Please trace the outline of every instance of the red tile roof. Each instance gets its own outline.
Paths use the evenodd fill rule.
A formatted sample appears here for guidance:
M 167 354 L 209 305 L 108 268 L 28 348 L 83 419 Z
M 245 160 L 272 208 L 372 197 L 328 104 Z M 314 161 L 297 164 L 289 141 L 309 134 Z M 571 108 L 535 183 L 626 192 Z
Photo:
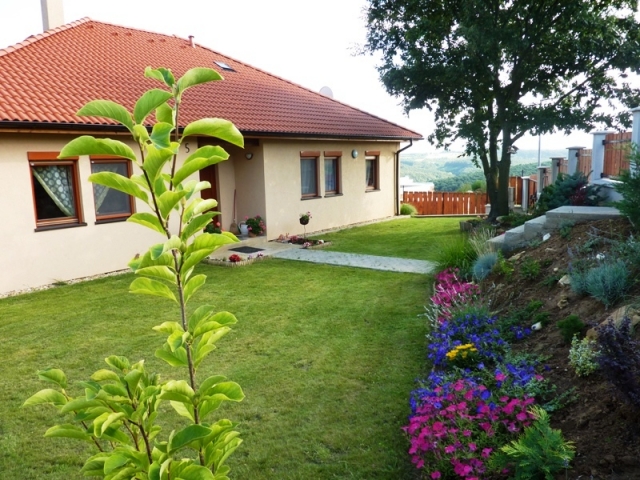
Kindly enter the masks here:
M 145 67 L 169 67 L 177 78 L 190 68 L 197 66 L 209 66 L 220 72 L 226 80 L 193 88 L 186 93 L 184 107 L 181 111 L 181 125 L 201 117 L 219 117 L 231 120 L 244 134 L 399 139 L 421 139 L 420 134 L 339 102 L 199 45 L 192 47 L 189 40 L 100 22 L 86 18 L 29 38 L 21 43 L 0 51 L 0 71 L 2 75 L 2 87 L 0 91 L 0 127 L 24 123 L 57 129 L 62 126 L 108 124 L 105 120 L 75 116 L 75 112 L 88 101 L 100 98 L 112 100 L 131 108 L 143 91 L 160 85 L 156 81 L 142 77 Z M 213 62 L 222 60 L 236 71 L 224 71 Z

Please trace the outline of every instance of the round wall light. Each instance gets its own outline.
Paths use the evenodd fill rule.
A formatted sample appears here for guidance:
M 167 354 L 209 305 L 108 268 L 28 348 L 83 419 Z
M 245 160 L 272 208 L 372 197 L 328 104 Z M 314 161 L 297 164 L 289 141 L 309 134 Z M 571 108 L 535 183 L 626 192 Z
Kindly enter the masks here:
M 355 149 L 353 149 L 351 153 L 352 158 L 356 159 L 358 156 L 358 151 Z
M 248 151 L 245 155 L 245 156 L 247 160 L 251 160 L 253 157 L 253 153 L 249 152 Z

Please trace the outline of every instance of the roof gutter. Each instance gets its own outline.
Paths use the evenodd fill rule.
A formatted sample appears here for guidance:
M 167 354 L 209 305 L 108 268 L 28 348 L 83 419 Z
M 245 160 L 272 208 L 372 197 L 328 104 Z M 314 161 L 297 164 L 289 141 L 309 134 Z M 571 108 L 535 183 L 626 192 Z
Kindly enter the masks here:
M 410 144 L 406 146 L 395 152 L 395 160 L 394 183 L 394 197 L 395 211 L 395 215 L 399 215 L 400 211 L 399 185 L 400 156 L 400 153 L 404 151 L 413 146 L 413 139 L 409 139 Z

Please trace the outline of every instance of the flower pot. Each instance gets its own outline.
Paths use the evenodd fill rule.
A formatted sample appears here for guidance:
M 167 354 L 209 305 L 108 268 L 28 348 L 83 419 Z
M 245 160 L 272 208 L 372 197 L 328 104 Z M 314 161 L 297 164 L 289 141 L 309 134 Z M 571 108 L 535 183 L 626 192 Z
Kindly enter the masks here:
M 309 222 L 309 218 L 300 218 L 299 221 L 301 225 L 307 225 Z
M 248 226 L 244 223 L 243 223 L 239 225 L 240 231 L 240 235 L 245 236 L 247 236 L 249 233 Z
M 252 238 L 256 237 L 257 236 L 256 234 L 252 232 L 248 232 L 248 236 Z

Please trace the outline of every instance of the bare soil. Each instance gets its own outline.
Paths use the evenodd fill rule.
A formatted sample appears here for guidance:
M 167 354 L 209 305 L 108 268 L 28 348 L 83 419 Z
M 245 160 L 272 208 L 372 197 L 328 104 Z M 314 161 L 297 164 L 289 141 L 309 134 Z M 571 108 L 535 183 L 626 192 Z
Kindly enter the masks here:
M 523 252 L 514 262 L 515 270 L 509 280 L 494 274 L 483 282 L 482 287 L 500 313 L 505 314 L 515 309 L 521 309 L 534 299 L 545 303 L 541 311 L 550 312 L 550 320 L 547 326 L 513 347 L 519 351 L 534 352 L 547 357 L 544 363 L 549 369 L 543 374 L 558 386 L 558 394 L 574 388 L 578 399 L 552 414 L 552 426 L 562 430 L 565 439 L 575 442 L 576 456 L 567 475 L 563 472 L 557 479 L 640 479 L 640 411 L 622 400 L 601 373 L 597 372 L 586 378 L 578 378 L 568 363 L 569 345 L 564 343 L 556 323 L 571 314 L 576 314 L 590 328 L 606 320 L 615 308 L 631 303 L 640 293 L 640 285 L 635 285 L 624 301 L 606 310 L 602 303 L 590 297 L 577 297 L 570 288 L 548 278 L 553 276 L 557 277 L 567 272 L 570 260 L 569 248 L 574 252 L 597 234 L 605 238 L 622 238 L 630 235 L 631 229 L 626 220 L 616 219 L 593 222 L 575 225 L 566 238 L 555 232 L 549 240 L 533 248 L 517 250 L 511 253 L 511 259 Z M 522 267 L 529 258 L 541 263 L 541 274 L 534 280 L 528 280 L 522 273 Z M 607 244 L 598 246 L 598 252 L 607 253 Z

